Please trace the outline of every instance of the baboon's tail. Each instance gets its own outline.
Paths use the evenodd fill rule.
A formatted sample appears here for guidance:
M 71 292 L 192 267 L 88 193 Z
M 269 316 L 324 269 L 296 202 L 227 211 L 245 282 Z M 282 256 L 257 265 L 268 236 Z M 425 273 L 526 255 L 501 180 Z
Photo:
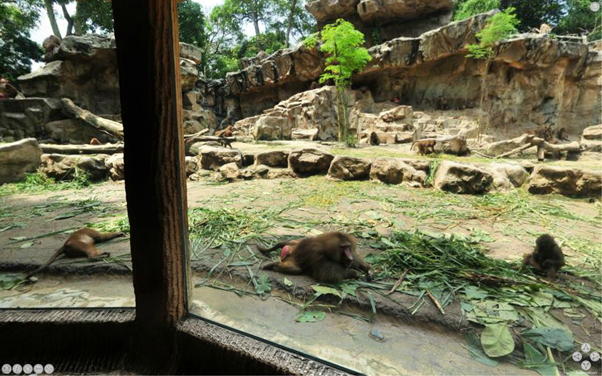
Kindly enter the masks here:
M 62 247 L 58 249 L 52 257 L 45 263 L 41 266 L 25 275 L 25 279 L 28 279 L 35 274 L 36 274 L 44 270 L 62 254 L 63 254 L 66 248 L 65 244 Z
M 288 245 L 292 242 L 288 241 L 284 241 L 276 244 L 272 247 L 270 248 L 265 248 L 263 247 L 258 245 L 257 248 L 257 249 L 263 253 L 268 253 L 278 249 L 280 249 L 287 245 Z

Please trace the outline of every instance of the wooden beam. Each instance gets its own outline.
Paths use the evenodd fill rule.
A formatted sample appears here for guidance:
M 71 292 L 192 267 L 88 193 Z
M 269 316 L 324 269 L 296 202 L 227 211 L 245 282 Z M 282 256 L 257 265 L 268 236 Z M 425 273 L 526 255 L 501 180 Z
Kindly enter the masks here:
M 127 171 L 125 182 L 127 205 L 131 229 L 131 248 L 133 268 L 133 281 L 136 297 L 136 335 L 133 345 L 136 351 L 132 363 L 146 363 L 148 369 L 163 370 L 167 375 L 176 358 L 175 326 L 187 312 L 187 277 L 189 273 L 187 205 L 182 122 L 178 32 L 176 0 L 114 0 L 112 4 L 119 73 L 121 103 L 125 145 L 124 160 Z

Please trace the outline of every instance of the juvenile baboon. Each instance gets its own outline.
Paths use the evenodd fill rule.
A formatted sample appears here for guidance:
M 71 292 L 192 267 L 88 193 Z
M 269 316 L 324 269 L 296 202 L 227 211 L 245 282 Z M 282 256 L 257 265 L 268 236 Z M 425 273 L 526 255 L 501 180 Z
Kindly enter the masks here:
M 436 140 L 417 140 L 412 143 L 410 150 L 413 150 L 415 145 L 417 146 L 418 150 L 418 154 L 423 155 L 429 154 L 431 153 L 435 153 L 435 149 L 434 148 L 436 144 Z
M 369 279 L 371 268 L 357 251 L 357 242 L 353 236 L 339 232 L 330 232 L 318 236 L 291 241 L 281 242 L 270 248 L 257 247 L 260 251 L 266 253 L 278 249 L 282 249 L 280 256 L 281 261 L 268 264 L 262 268 L 266 270 L 272 270 L 288 274 L 306 274 L 320 282 L 335 283 L 347 278 L 359 278 L 358 270 L 366 273 Z
M 96 138 L 92 138 L 90 142 L 90 145 L 102 145 L 102 143 Z
M 111 253 L 105 252 L 101 254 L 95 246 L 95 244 L 107 241 L 125 235 L 121 232 L 104 233 L 88 228 L 83 228 L 71 234 L 62 247 L 58 249 L 52 257 L 44 264 L 38 268 L 26 274 L 25 278 L 27 279 L 36 274 L 44 270 L 58 258 L 62 254 L 69 258 L 82 257 L 92 258 L 109 257 Z
M 528 264 L 537 270 L 545 273 L 548 278 L 555 278 L 557 271 L 565 265 L 564 256 L 562 250 L 551 235 L 543 234 L 537 238 L 535 248 L 533 252 L 524 255 L 523 263 L 523 267 Z

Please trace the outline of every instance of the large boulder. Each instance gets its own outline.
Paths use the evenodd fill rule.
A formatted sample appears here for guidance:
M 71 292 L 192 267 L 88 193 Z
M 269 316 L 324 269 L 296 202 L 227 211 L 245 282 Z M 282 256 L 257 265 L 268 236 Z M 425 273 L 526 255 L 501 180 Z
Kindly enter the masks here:
M 294 178 L 298 176 L 291 170 L 287 168 L 275 168 L 269 167 L 265 165 L 257 165 L 252 169 L 253 177 L 261 179 L 271 179 L 290 178 Z
M 335 157 L 330 166 L 327 177 L 336 180 L 363 180 L 369 178 L 370 168 L 371 164 L 369 160 L 359 158 L 344 156 Z
M 386 123 L 397 122 L 402 122 L 408 124 L 413 124 L 413 110 L 411 106 L 407 106 L 403 105 L 404 106 L 398 106 L 392 109 L 381 112 L 379 116 L 379 119 Z
M 229 181 L 233 181 L 238 179 L 242 176 L 241 175 L 240 169 L 238 164 L 234 162 L 232 162 L 224 165 L 219 168 L 219 174 L 220 172 L 222 178 Z
M 486 193 L 491 187 L 493 180 L 492 175 L 488 172 L 475 166 L 448 161 L 443 161 L 437 170 L 434 177 L 433 185 L 437 188 L 444 191 L 461 194 L 479 194 Z
M 277 151 L 272 151 L 264 152 L 260 153 L 255 156 L 255 165 L 264 165 L 270 167 L 277 167 L 284 168 L 288 167 L 288 163 L 289 151 L 284 151 L 279 150 Z
M 237 166 L 242 167 L 242 162 L 243 158 L 242 154 L 239 150 L 221 147 L 203 146 L 199 149 L 200 164 L 202 169 L 217 171 L 223 165 L 231 163 L 236 163 Z
M 581 140 L 581 148 L 586 151 L 602 152 L 602 124 L 599 125 L 591 126 L 584 129 Z
M 324 174 L 328 172 L 331 163 L 334 158 L 332 154 L 317 149 L 307 148 L 308 149 L 294 150 L 290 153 L 288 161 L 291 169 L 297 174 L 303 175 Z
M 493 163 L 491 164 L 485 164 L 477 166 L 491 174 L 493 179 L 492 188 L 498 191 L 508 191 L 520 187 L 525 183 L 529 176 L 529 175 L 525 168 L 517 164 L 505 163 Z
M 118 153 L 110 156 L 105 162 L 105 166 L 109 171 L 109 176 L 112 181 L 118 181 L 125 180 L 125 176 L 124 153 Z
M 28 172 L 34 172 L 40 166 L 42 151 L 35 139 L 30 138 L 7 144 L 0 144 L 0 184 L 22 181 Z
M 599 198 L 602 193 L 602 172 L 584 170 L 573 168 L 550 166 L 537 166 L 532 173 L 527 187 L 529 192 L 535 194 L 545 194 L 556 193 L 568 196 L 577 197 L 594 197 Z
M 370 178 L 373 180 L 377 180 L 387 184 L 399 184 L 406 181 L 412 185 L 423 185 L 426 178 L 426 173 L 423 171 L 419 171 L 399 158 L 380 157 L 375 160 L 372 163 L 370 171 Z
M 468 154 L 468 149 L 466 137 L 462 134 L 460 134 L 455 136 L 437 140 L 437 144 L 435 146 L 435 151 L 440 152 L 447 154 L 457 155 L 462 156 Z
M 186 176 L 189 177 L 193 174 L 199 171 L 199 162 L 197 157 L 186 156 L 185 158 L 186 172 Z
M 255 140 L 270 140 L 291 139 L 292 131 L 292 124 L 289 117 L 275 114 L 268 114 L 270 115 L 260 116 L 255 123 L 253 130 L 253 136 Z
M 44 128 L 44 124 L 64 118 L 61 112 L 62 107 L 59 100 L 47 98 L 23 98 L 25 99 L 4 100 L 0 100 L 0 138 L 6 142 L 18 141 L 20 139 L 32 137 L 39 139 L 48 138 L 48 135 Z
M 87 174 L 90 181 L 101 181 L 107 178 L 109 171 L 104 162 L 110 157 L 104 154 L 94 155 L 73 155 L 51 154 L 43 154 L 41 157 L 41 165 L 40 170 L 48 176 L 58 181 L 67 180 L 73 180 L 82 172 Z

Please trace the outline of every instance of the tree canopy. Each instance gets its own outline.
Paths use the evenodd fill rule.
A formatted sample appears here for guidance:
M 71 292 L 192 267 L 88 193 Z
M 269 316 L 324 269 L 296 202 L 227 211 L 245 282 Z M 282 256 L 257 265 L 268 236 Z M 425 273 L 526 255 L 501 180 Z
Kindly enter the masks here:
M 39 14 L 35 5 L 28 1 L 24 0 L 17 0 L 9 3 L 4 1 L 0 2 L 0 76 L 12 80 L 19 76 L 31 72 L 31 63 L 41 60 L 42 56 L 42 51 L 41 47 L 30 39 L 30 30 L 35 27 L 38 21 Z

